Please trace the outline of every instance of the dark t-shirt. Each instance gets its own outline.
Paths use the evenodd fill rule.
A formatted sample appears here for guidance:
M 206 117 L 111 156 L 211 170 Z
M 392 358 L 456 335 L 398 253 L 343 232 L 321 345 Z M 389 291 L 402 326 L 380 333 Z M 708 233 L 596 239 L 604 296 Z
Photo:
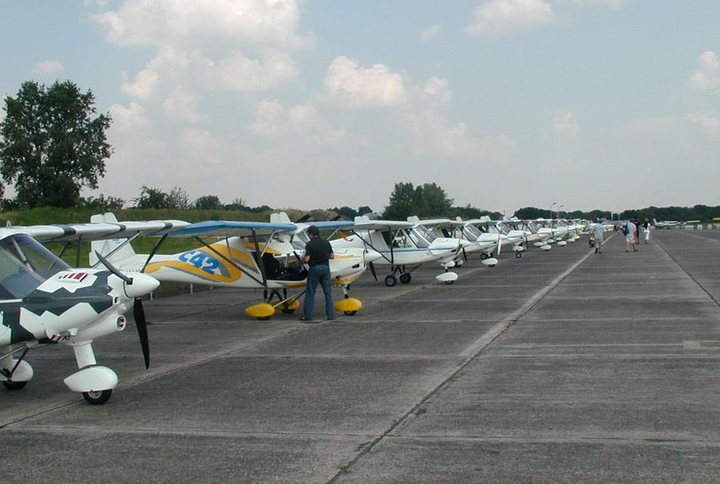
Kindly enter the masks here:
M 309 266 L 322 265 L 328 265 L 329 263 L 330 256 L 333 252 L 331 245 L 328 241 L 320 237 L 312 237 L 305 247 L 305 256 L 309 256 Z

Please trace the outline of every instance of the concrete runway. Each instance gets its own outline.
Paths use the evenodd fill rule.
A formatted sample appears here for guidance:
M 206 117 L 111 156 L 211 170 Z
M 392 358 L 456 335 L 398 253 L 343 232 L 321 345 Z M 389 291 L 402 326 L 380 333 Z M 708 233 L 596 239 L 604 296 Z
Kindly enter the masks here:
M 151 344 L 151 369 L 145 371 L 134 327 L 95 342 L 97 361 L 116 370 L 122 382 L 106 406 L 92 406 L 65 388 L 62 379 L 76 370 L 71 349 L 57 346 L 35 349 L 28 356 L 37 376 L 23 391 L 0 390 L 0 483 L 17 483 L 414 483 L 598 483 L 719 483 L 720 474 L 720 231 L 655 230 L 650 244 L 627 254 L 622 234 L 615 234 L 598 255 L 589 250 L 586 239 L 546 252 L 531 250 L 520 260 L 502 253 L 497 268 L 482 267 L 476 255 L 458 271 L 460 278 L 453 286 L 433 282 L 439 268 L 427 266 L 415 271 L 411 284 L 388 288 L 367 274 L 350 291 L 366 305 L 357 315 L 318 324 L 302 324 L 295 315 L 280 314 L 269 321 L 255 321 L 244 315 L 243 308 L 262 299 L 260 292 L 216 290 L 146 302 Z

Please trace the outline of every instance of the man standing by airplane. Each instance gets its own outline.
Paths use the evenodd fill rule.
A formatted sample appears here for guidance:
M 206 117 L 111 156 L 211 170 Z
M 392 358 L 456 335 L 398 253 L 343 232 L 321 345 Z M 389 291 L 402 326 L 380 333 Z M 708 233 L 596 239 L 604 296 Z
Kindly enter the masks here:
M 309 268 L 307 280 L 307 287 L 303 307 L 303 315 L 300 319 L 301 321 L 312 322 L 314 310 L 314 299 L 317 286 L 320 282 L 324 295 L 327 320 L 332 320 L 336 319 L 332 296 L 332 288 L 329 264 L 329 260 L 334 258 L 333 250 L 331 245 L 328 241 L 321 237 L 317 226 L 312 225 L 306 230 L 310 240 L 305 247 L 305 255 L 301 262 L 309 264 Z

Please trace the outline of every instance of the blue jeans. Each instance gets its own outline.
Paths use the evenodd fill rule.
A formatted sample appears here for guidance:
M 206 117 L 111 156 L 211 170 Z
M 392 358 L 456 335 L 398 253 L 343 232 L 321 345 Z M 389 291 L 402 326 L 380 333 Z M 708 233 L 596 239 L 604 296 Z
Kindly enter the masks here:
M 303 307 L 303 316 L 308 319 L 313 319 L 314 305 L 314 300 L 318 282 L 321 285 L 325 299 L 325 307 L 327 318 L 334 318 L 335 314 L 332 296 L 332 286 L 329 265 L 316 265 L 309 268 L 307 280 L 307 287 Z

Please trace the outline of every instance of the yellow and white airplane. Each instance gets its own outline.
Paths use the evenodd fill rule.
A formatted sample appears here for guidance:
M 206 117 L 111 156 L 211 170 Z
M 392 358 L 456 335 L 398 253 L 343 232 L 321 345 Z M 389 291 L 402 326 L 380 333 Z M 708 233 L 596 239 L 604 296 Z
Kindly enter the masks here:
M 190 237 L 199 242 L 201 247 L 170 255 L 160 255 L 156 253 L 161 240 L 151 254 L 136 254 L 127 240 L 117 239 L 92 242 L 91 262 L 95 262 L 94 254 L 99 252 L 122 270 L 144 272 L 163 282 L 174 282 L 246 289 L 264 289 L 263 302 L 244 309 L 249 316 L 264 320 L 273 316 L 278 308 L 285 313 L 292 313 L 300 307 L 300 299 L 306 285 L 307 270 L 300 262 L 304 254 L 304 245 L 294 243 L 306 226 L 284 222 L 204 221 L 167 233 L 163 237 Z M 335 302 L 335 309 L 351 316 L 363 307 L 361 301 L 348 295 L 348 286 L 365 271 L 372 256 L 365 249 L 335 250 L 335 258 L 330 261 L 331 276 L 334 284 L 342 287 L 345 297 Z M 345 228 L 354 225 L 349 221 L 315 223 L 322 230 Z M 107 213 L 91 217 L 94 223 L 116 223 L 115 215 Z

